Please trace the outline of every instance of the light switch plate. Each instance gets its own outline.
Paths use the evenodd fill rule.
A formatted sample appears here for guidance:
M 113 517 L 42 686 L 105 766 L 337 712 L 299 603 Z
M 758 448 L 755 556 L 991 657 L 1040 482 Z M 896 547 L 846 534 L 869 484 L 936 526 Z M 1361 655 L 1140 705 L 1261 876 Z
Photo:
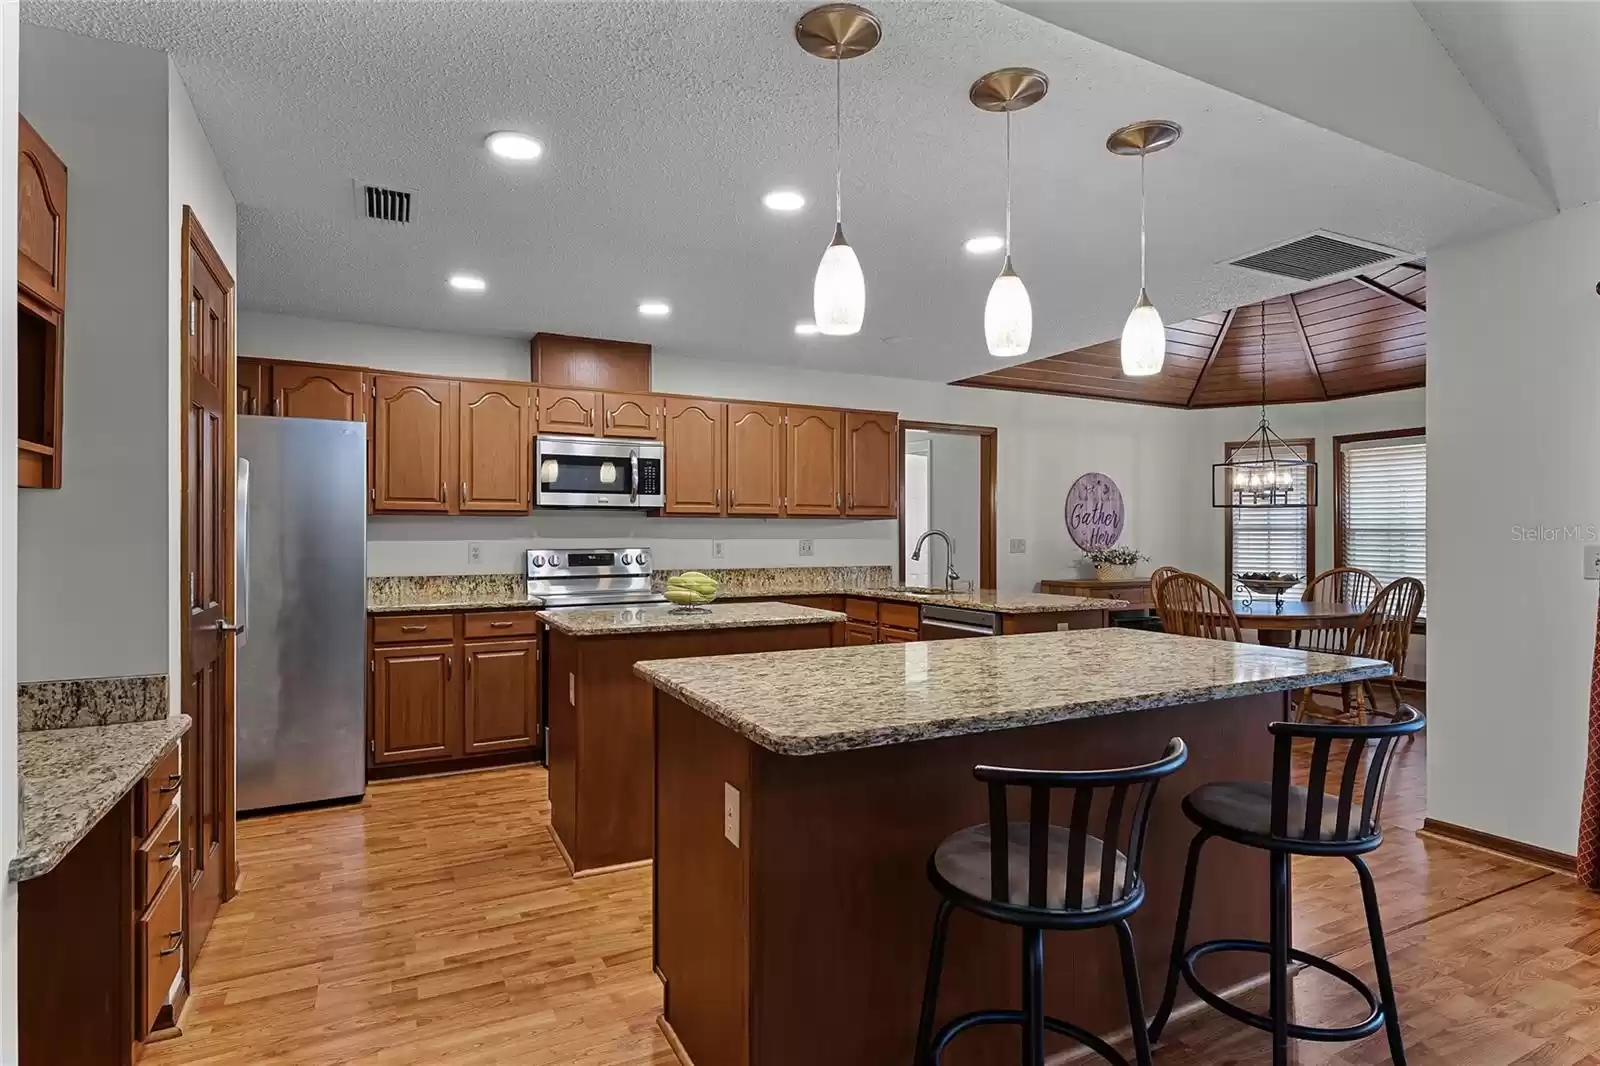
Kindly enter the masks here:
M 712 541 L 712 557 L 719 559 L 724 558 L 724 542 L 719 540 Z
M 740 846 L 740 792 L 730 783 L 725 782 L 724 789 L 724 799 L 723 830 L 725 838 L 736 847 Z
M 1009 542 L 1009 554 L 1025 554 L 1027 549 L 1027 543 L 1025 539 L 1021 538 L 1012 538 Z
M 469 565 L 481 565 L 482 559 L 482 546 L 481 542 L 469 542 L 467 547 L 468 561 Z
M 1600 546 L 1584 546 L 1584 576 L 1586 580 L 1600 580 Z
M 802 539 L 798 541 L 798 555 L 801 557 L 812 557 L 814 554 L 814 541 L 811 539 Z

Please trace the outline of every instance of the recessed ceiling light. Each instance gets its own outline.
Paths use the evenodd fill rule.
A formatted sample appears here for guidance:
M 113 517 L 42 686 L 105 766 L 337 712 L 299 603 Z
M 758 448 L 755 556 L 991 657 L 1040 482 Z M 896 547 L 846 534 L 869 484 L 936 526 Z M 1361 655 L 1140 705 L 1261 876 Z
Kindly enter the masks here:
M 806 200 L 803 194 L 795 190 L 779 189 L 768 193 L 762 198 L 764 206 L 773 211 L 783 213 L 791 213 L 799 211 L 805 206 Z
M 487 137 L 486 144 L 493 155 L 504 160 L 518 162 L 529 162 L 537 159 L 542 155 L 543 147 L 539 141 L 527 135 L 512 131 L 498 131 Z
M 466 292 L 482 292 L 486 290 L 486 282 L 484 278 L 478 275 L 465 273 L 458 273 L 450 276 L 448 280 L 450 287 L 456 290 Z
M 964 246 L 967 253 L 974 255 L 985 255 L 997 252 L 1004 248 L 1004 238 L 998 235 L 986 234 L 973 237 L 966 241 Z
M 802 321 L 795 324 L 794 331 L 797 335 L 806 336 L 817 335 L 820 331 L 818 327 L 813 321 Z
M 650 317 L 664 317 L 670 314 L 670 305 L 664 301 L 654 300 L 641 302 L 638 306 L 638 312 L 642 315 Z

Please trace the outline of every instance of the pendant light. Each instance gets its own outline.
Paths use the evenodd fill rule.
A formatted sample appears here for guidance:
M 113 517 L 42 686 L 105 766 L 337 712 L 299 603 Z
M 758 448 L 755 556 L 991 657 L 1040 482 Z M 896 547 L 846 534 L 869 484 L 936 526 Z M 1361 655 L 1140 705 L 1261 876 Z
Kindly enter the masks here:
M 881 25 L 872 13 L 854 4 L 838 3 L 811 9 L 800 18 L 795 28 L 797 42 L 808 54 L 834 61 L 836 89 L 835 185 L 836 221 L 833 237 L 823 255 L 814 279 L 813 296 L 814 321 L 820 333 L 828 335 L 853 335 L 860 331 L 865 313 L 865 280 L 858 258 L 845 237 L 842 225 L 842 61 L 862 56 L 873 49 L 881 40 Z
M 1261 398 L 1260 417 L 1257 429 L 1220 464 L 1213 464 L 1213 506 L 1225 508 L 1304 508 L 1315 506 L 1317 493 L 1317 465 L 1303 456 L 1271 429 L 1267 413 L 1266 340 L 1266 304 L 1259 305 L 1261 318 L 1260 343 Z
M 1121 334 L 1120 354 L 1123 373 L 1129 376 L 1149 376 L 1159 373 L 1163 365 L 1166 345 L 1165 329 L 1159 314 L 1150 301 L 1146 289 L 1146 227 L 1145 160 L 1147 155 L 1170 146 L 1181 137 L 1181 126 L 1168 120 L 1148 120 L 1116 130 L 1107 141 L 1107 149 L 1115 155 L 1138 155 L 1140 163 L 1140 289 L 1138 298 Z
M 1000 272 L 990 289 L 984 311 L 984 332 L 989 353 L 997 358 L 1025 355 L 1031 343 L 1032 321 L 1031 302 L 1024 284 L 1013 268 L 1011 253 L 1012 221 L 1011 114 L 1038 103 L 1048 92 L 1048 81 L 1044 74 L 1032 68 L 1003 68 L 984 75 L 970 86 L 969 97 L 974 106 L 989 112 L 1004 112 L 1006 119 L 1006 153 L 1005 256 Z

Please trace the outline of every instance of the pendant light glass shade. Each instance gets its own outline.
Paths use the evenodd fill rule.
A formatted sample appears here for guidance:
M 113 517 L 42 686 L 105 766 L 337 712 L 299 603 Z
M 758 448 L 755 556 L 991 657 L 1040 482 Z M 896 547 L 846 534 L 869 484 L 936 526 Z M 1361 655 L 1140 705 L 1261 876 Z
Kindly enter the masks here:
M 1166 346 L 1166 338 L 1164 325 L 1157 310 L 1142 289 L 1139 298 L 1127 320 L 1121 335 L 1120 351 L 1123 374 L 1130 376 L 1150 376 L 1159 373 L 1163 366 Z
M 813 301 L 814 321 L 820 333 L 834 336 L 853 335 L 860 331 L 864 319 L 865 305 L 865 279 L 858 258 L 844 236 L 841 224 L 836 224 L 836 231 L 820 262 L 814 281 Z
M 987 298 L 984 315 L 984 326 L 987 345 L 990 354 L 997 357 L 1012 357 L 1026 354 L 1031 342 L 1032 322 L 1031 302 L 1024 284 L 1014 271 L 1008 256 L 999 275 L 992 285 Z

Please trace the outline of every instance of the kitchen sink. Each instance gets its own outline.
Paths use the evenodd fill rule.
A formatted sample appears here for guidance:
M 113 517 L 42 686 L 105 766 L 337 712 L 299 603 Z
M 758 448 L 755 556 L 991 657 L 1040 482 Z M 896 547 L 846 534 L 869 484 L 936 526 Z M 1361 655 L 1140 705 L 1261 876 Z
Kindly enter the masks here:
M 942 596 L 950 594 L 945 589 L 932 587 L 918 586 L 894 586 L 889 591 L 903 594 L 925 596 Z

